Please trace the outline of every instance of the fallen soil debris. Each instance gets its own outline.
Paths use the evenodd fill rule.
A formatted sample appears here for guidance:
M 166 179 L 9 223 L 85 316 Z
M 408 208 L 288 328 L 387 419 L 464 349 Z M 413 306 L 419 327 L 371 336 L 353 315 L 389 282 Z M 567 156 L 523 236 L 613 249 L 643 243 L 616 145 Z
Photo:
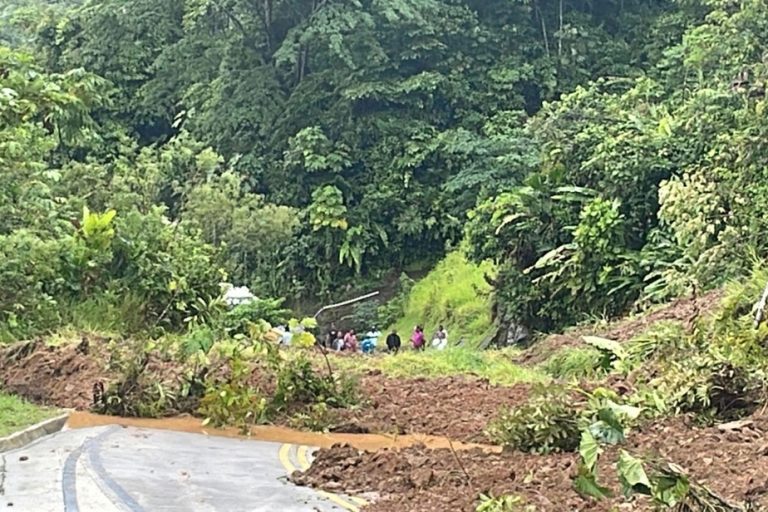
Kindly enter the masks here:
M 360 451 L 348 445 L 336 445 L 328 449 L 319 450 L 311 468 L 306 473 L 295 473 L 292 478 L 295 483 L 333 491 L 377 496 L 376 501 L 365 511 L 382 512 L 397 510 L 416 512 L 436 512 L 450 510 L 474 512 L 480 492 L 494 495 L 513 494 L 521 497 L 538 512 L 587 511 L 606 511 L 623 504 L 619 510 L 654 510 L 643 498 L 627 504 L 620 498 L 598 501 L 580 496 L 573 488 L 572 479 L 577 473 L 578 454 L 534 455 L 511 451 L 492 453 L 479 449 L 455 452 L 449 449 L 434 450 L 421 446 L 374 452 Z M 694 480 L 733 502 L 751 501 L 755 510 L 768 510 L 768 443 L 764 440 L 768 429 L 768 416 L 757 416 L 742 424 L 744 428 L 723 430 L 717 426 L 705 428 L 696 427 L 679 418 L 655 424 L 629 436 L 629 443 L 620 447 L 644 456 L 659 457 L 679 465 Z M 619 449 L 608 450 L 600 465 L 601 479 L 620 494 L 613 466 Z
M 531 388 L 529 384 L 521 384 L 511 387 L 493 386 L 486 380 L 464 377 L 394 379 L 375 371 L 362 377 L 361 386 L 364 396 L 368 398 L 368 404 L 359 409 L 341 411 L 342 423 L 348 426 L 357 426 L 361 432 L 378 432 L 402 434 L 423 434 L 443 436 L 466 442 L 488 442 L 484 432 L 489 421 L 498 414 L 499 409 L 524 403 L 527 399 Z
M 717 308 L 723 295 L 722 290 L 714 290 L 696 298 L 684 297 L 640 315 L 619 320 L 601 329 L 595 329 L 594 326 L 569 330 L 562 334 L 556 334 L 550 335 L 536 342 L 514 360 L 518 363 L 531 366 L 545 361 L 557 351 L 565 348 L 586 346 L 581 336 L 588 335 L 598 336 L 621 342 L 626 342 L 645 331 L 653 324 L 666 321 L 675 322 L 688 325 L 698 317 L 706 315 Z

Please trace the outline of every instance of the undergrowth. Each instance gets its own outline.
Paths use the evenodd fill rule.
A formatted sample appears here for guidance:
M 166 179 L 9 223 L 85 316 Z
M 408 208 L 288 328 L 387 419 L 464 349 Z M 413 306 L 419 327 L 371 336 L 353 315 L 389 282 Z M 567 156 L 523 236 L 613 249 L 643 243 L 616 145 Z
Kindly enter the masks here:
M 456 251 L 449 254 L 425 277 L 413 286 L 404 303 L 404 315 L 395 322 L 395 327 L 405 342 L 416 325 L 422 325 L 430 336 L 441 324 L 447 329 L 451 345 L 455 344 L 461 339 L 470 346 L 476 346 L 491 329 L 491 288 L 484 278 L 484 274 L 492 272 L 492 265 L 488 263 L 479 265 L 469 262 L 461 252 Z
M 604 356 L 598 349 L 591 347 L 586 347 L 582 348 L 567 348 L 558 351 L 541 364 L 539 365 L 539 369 L 552 377 L 566 380 L 571 379 L 593 379 L 605 374 L 607 370 L 604 363 Z

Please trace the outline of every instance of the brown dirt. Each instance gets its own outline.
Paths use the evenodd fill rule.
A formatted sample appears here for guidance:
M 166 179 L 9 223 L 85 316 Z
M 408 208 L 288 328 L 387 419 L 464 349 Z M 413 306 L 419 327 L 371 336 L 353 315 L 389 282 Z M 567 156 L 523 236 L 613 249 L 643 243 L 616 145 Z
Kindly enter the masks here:
M 489 420 L 497 414 L 500 408 L 517 405 L 526 401 L 531 386 L 495 387 L 486 380 L 468 377 L 448 377 L 432 379 L 394 379 L 374 371 L 363 376 L 360 383 L 364 404 L 358 409 L 338 411 L 339 432 L 365 432 L 395 434 L 417 434 L 447 437 L 457 441 L 480 443 L 488 442 L 483 433 Z M 120 377 L 117 372 L 108 370 L 107 340 L 90 338 L 86 355 L 78 345 L 51 347 L 40 341 L 17 344 L 0 353 L 0 387 L 38 403 L 81 410 L 88 410 L 93 402 L 93 385 L 101 381 L 106 388 Z M 164 383 L 171 388 L 181 384 L 185 376 L 182 366 L 175 361 L 162 359 L 158 354 L 151 354 L 147 362 L 145 378 Z M 263 369 L 254 368 L 250 380 L 253 386 L 268 394 L 274 391 L 275 384 L 273 376 Z M 222 379 L 228 370 L 226 363 L 214 367 L 210 376 Z M 177 412 L 195 412 L 192 407 Z
M 377 371 L 371 371 L 361 379 L 362 393 L 369 398 L 369 403 L 361 409 L 340 411 L 343 425 L 365 432 L 378 432 L 404 434 L 413 433 L 436 435 L 467 442 L 488 442 L 483 433 L 489 420 L 496 416 L 500 408 L 517 405 L 526 401 L 530 390 L 530 385 L 522 384 L 512 387 L 493 386 L 487 380 L 457 376 L 437 378 L 395 379 L 388 377 Z
M 447 449 L 430 450 L 420 445 L 401 450 L 386 450 L 372 453 L 359 451 L 346 444 L 318 451 L 316 460 L 307 472 L 294 474 L 293 479 L 297 484 L 374 497 L 366 512 L 385 512 L 395 510 L 406 512 L 474 511 L 480 493 L 517 495 L 540 511 L 606 511 L 617 505 L 620 510 L 652 510 L 651 505 L 641 499 L 627 504 L 620 498 L 598 502 L 580 497 L 573 488 L 571 482 L 577 471 L 578 454 L 560 454 L 541 456 L 508 451 L 498 454 L 477 449 L 455 453 Z M 680 418 L 666 421 L 631 435 L 627 444 L 620 447 L 649 460 L 660 458 L 677 464 L 698 483 L 705 485 L 718 494 L 734 503 L 743 503 L 750 499 L 757 510 L 768 510 L 768 416 L 755 416 L 751 426 L 737 430 L 722 431 L 716 427 L 698 428 L 690 425 Z M 617 448 L 605 451 L 600 463 L 600 481 L 620 494 L 614 467 L 619 452 Z
M 752 423 L 743 428 L 723 430 L 717 427 L 698 427 L 691 425 L 683 418 L 672 419 L 653 426 L 627 438 L 633 453 L 658 457 L 678 464 L 697 482 L 705 485 L 717 493 L 731 500 L 741 502 L 751 499 L 756 510 L 768 511 L 768 416 L 759 413 L 746 420 Z
M 556 352 L 564 348 L 585 346 L 581 336 L 588 335 L 598 336 L 622 342 L 628 341 L 645 331 L 653 324 L 664 321 L 678 322 L 687 325 L 699 316 L 709 314 L 719 305 L 723 295 L 722 290 L 714 290 L 696 298 L 688 297 L 681 298 L 645 313 L 620 320 L 601 329 L 596 329 L 592 327 L 578 328 L 562 334 L 553 334 L 535 343 L 516 359 L 519 364 L 534 365 L 545 361 Z
M 93 385 L 100 381 L 106 386 L 109 380 L 114 377 L 106 368 L 106 359 L 101 351 L 106 340 L 100 338 L 84 336 L 80 344 L 57 347 L 48 347 L 41 339 L 14 345 L 0 352 L 0 387 L 37 403 L 65 408 L 86 409 L 91 406 L 93 399 Z
M 570 476 L 575 471 L 577 458 L 574 454 L 561 454 L 544 457 L 519 453 L 490 454 L 478 449 L 453 453 L 450 449 L 430 450 L 420 445 L 399 451 L 387 450 L 372 453 L 359 451 L 347 445 L 337 445 L 329 449 L 320 450 L 309 472 L 293 475 L 294 483 L 354 494 L 370 494 L 376 497 L 366 511 L 379 512 L 401 511 L 412 512 L 474 511 L 480 493 L 502 494 L 513 493 L 525 498 L 528 503 L 536 505 L 538 510 L 560 511 L 581 510 L 608 510 L 608 506 L 601 508 L 593 507 L 572 490 Z

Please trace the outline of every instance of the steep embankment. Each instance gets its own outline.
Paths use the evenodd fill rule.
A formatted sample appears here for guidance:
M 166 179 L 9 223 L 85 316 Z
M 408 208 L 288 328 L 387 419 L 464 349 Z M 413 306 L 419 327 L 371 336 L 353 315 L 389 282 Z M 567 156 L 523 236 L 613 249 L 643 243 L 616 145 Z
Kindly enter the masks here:
M 396 322 L 395 327 L 404 339 L 409 336 L 415 325 L 422 325 L 429 337 L 442 325 L 447 329 L 452 345 L 462 340 L 466 345 L 475 346 L 491 328 L 490 285 L 484 280 L 484 274 L 492 272 L 492 265 L 488 263 L 478 265 L 468 261 L 460 251 L 453 251 L 422 279 L 415 284 L 405 300 L 402 317 Z

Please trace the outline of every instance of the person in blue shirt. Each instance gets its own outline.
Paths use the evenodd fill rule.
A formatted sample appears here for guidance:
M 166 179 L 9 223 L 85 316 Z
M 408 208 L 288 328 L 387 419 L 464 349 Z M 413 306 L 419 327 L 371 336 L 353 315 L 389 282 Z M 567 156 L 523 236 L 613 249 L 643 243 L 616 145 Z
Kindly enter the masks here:
M 371 354 L 374 352 L 378 342 L 378 338 L 382 335 L 377 329 L 374 328 L 367 332 L 365 338 L 362 343 L 361 346 L 363 353 L 367 354 Z

